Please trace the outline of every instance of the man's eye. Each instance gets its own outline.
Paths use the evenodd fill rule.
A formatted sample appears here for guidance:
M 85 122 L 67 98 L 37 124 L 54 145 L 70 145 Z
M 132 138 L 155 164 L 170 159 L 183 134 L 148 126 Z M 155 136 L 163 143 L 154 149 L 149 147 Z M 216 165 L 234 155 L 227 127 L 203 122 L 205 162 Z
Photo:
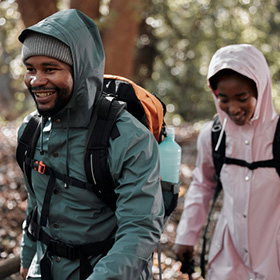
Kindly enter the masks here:
M 35 71 L 34 70 L 34 68 L 28 67 L 25 69 L 29 72 Z

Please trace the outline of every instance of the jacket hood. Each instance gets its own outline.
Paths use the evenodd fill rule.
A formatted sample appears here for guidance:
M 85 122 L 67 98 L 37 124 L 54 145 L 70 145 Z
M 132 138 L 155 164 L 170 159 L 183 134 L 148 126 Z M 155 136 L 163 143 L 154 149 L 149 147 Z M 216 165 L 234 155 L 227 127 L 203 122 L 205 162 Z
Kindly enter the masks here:
M 251 125 L 263 124 L 273 119 L 276 115 L 273 104 L 271 78 L 269 68 L 264 55 L 254 46 L 247 44 L 239 44 L 235 45 L 230 45 L 222 48 L 217 51 L 212 58 L 209 67 L 207 79 L 210 87 L 213 93 L 216 108 L 222 123 L 223 123 L 227 114 L 219 108 L 216 95 L 210 83 L 210 78 L 214 76 L 218 71 L 225 69 L 231 69 L 253 80 L 256 84 L 258 95 L 256 109 L 250 123 L 244 126 Z M 228 118 L 227 122 L 229 126 L 237 126 Z
M 91 118 L 92 108 L 95 101 L 100 95 L 102 91 L 105 59 L 103 47 L 99 32 L 97 26 L 91 19 L 81 12 L 73 9 L 59 11 L 36 24 L 22 31 L 18 39 L 23 42 L 29 32 L 33 31 L 54 37 L 70 47 L 73 63 L 73 76 L 74 83 L 72 96 L 68 104 L 54 117 L 61 119 L 62 123 L 68 122 L 71 127 L 87 127 Z M 66 111 L 70 112 L 67 117 Z

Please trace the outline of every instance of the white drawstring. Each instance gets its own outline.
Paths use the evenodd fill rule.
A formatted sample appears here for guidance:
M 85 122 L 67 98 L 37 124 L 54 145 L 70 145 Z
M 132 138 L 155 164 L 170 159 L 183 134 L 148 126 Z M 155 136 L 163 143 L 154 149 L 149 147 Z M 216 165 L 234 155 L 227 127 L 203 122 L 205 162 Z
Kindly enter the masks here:
M 220 133 L 219 136 L 215 149 L 215 151 L 217 151 L 219 147 L 222 140 L 223 135 L 225 128 L 227 120 L 227 115 L 224 120 L 222 128 Z

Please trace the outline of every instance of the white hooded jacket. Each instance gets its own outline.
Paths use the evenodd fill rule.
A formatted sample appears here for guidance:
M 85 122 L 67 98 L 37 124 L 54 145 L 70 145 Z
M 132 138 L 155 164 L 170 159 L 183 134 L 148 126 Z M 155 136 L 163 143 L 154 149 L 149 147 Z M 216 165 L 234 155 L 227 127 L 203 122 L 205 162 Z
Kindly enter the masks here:
M 259 168 L 253 171 L 241 166 L 224 164 L 220 174 L 224 192 L 224 198 L 223 205 L 215 231 L 210 249 L 208 262 L 209 268 L 207 279 L 214 280 L 256 279 L 275 280 L 280 279 L 280 178 L 275 168 Z M 273 106 L 270 72 L 266 61 L 262 53 L 251 45 L 242 44 L 240 45 L 232 45 L 222 48 L 215 53 L 210 63 L 208 75 L 208 80 L 222 69 L 231 69 L 253 80 L 256 84 L 258 93 L 256 109 L 250 122 L 242 126 L 236 125 L 229 117 L 225 126 L 226 136 L 226 157 L 241 159 L 250 162 L 272 159 L 272 145 L 278 118 Z M 205 222 L 209 208 L 209 203 L 213 196 L 216 183 L 213 176 L 214 172 L 211 143 L 211 132 L 212 122 L 208 122 L 202 129 L 198 138 L 197 147 L 198 151 L 196 168 L 193 173 L 193 180 L 187 194 L 183 213 L 177 231 L 176 243 L 184 245 L 195 245 L 199 239 L 201 230 Z M 223 124 L 227 113 L 220 110 L 214 91 L 213 92 L 216 108 Z

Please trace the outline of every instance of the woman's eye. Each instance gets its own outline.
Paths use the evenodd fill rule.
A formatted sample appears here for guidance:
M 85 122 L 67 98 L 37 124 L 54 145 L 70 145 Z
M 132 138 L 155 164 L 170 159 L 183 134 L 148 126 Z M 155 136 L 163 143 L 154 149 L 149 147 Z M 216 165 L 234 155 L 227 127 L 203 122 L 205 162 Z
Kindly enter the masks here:
M 222 103 L 227 103 L 228 101 L 228 99 L 223 99 L 219 98 L 219 102 Z
M 249 99 L 247 98 L 243 98 L 239 100 L 239 101 L 243 103 L 247 101 Z

